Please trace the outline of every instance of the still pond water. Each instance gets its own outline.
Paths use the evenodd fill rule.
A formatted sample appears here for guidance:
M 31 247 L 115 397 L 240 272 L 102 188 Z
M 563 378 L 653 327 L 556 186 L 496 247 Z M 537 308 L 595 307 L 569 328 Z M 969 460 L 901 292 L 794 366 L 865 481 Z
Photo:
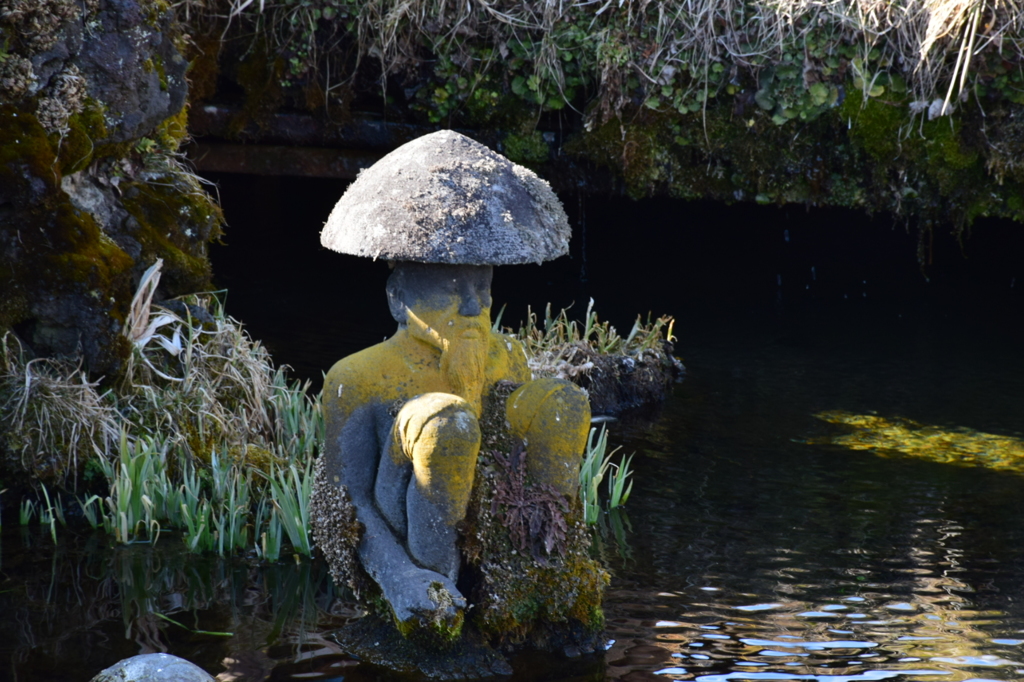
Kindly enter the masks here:
M 621 543 L 610 532 L 598 543 L 616 575 L 605 600 L 610 648 L 603 656 L 572 660 L 520 658 L 516 679 L 877 680 L 1024 680 L 1024 465 L 1017 463 L 1024 378 L 1016 335 L 995 325 L 953 323 L 942 313 L 899 317 L 890 310 L 862 309 L 851 314 L 747 328 L 708 325 L 683 344 L 690 373 L 654 420 L 619 424 L 617 440 L 635 455 L 636 485 L 628 506 Z M 0 558 L 0 680 L 85 680 L 117 659 L 143 651 L 168 650 L 216 672 L 229 668 L 241 679 L 388 680 L 388 676 L 342 655 L 324 634 L 351 615 L 319 563 L 261 568 L 187 556 L 170 536 L 157 545 L 108 550 L 101 537 L 82 535 L 54 547 L 47 534 L 6 524 Z
M 763 298 L 744 308 L 693 307 L 680 295 L 677 306 L 654 307 L 677 315 L 678 350 L 690 372 L 658 414 L 613 424 L 613 439 L 634 456 L 636 482 L 624 516 L 608 517 L 595 545 L 615 575 L 605 603 L 609 649 L 601 655 L 572 658 L 521 656 L 513 661 L 517 680 L 892 680 L 909 681 L 1024 680 L 1024 371 L 1020 298 L 885 296 L 851 287 L 804 305 L 792 305 L 772 271 Z M 334 590 L 321 562 L 262 567 L 186 555 L 171 536 L 152 546 L 110 549 L 101 536 L 67 534 L 55 548 L 47 533 L 6 523 L 0 547 L 0 681 L 87 680 L 104 667 L 139 652 L 169 651 L 233 680 L 387 680 L 395 677 L 347 657 L 324 635 L 354 614 Z M 236 311 L 274 349 L 304 346 L 309 352 L 284 357 L 297 366 L 323 367 L 324 357 L 337 357 L 362 343 L 338 320 L 275 342 L 274 329 L 301 305 L 281 305 L 271 288 L 258 292 L 259 268 L 247 261 L 254 279 L 229 283 L 233 291 L 256 291 L 255 300 L 236 299 Z M 672 297 L 669 286 L 637 293 L 617 304 L 625 316 L 657 295 Z M 592 282 L 611 280 L 591 261 Z M 259 326 L 257 309 L 276 310 Z M 821 275 L 799 265 L 808 282 Z

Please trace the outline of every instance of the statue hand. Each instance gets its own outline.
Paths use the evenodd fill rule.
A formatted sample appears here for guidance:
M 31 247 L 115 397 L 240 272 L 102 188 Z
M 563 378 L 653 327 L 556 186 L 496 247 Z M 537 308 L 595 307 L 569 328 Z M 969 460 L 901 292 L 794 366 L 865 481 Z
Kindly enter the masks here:
M 390 589 L 385 589 L 384 595 L 394 612 L 397 620 L 404 625 L 425 626 L 456 633 L 460 629 L 466 601 L 450 579 L 436 572 L 421 568 L 413 567 L 401 575 L 399 580 L 391 582 Z

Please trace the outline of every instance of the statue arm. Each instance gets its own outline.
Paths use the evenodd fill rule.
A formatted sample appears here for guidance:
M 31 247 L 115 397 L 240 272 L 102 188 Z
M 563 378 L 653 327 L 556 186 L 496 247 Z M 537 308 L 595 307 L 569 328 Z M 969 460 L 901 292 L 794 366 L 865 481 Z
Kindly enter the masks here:
M 360 400 L 359 384 L 353 382 L 354 377 L 332 370 L 324 384 L 326 433 L 325 454 L 329 480 L 346 488 L 359 520 L 366 528 L 357 551 L 364 569 L 379 586 L 399 621 L 407 621 L 418 616 L 429 618 L 440 606 L 429 598 L 439 582 L 452 596 L 455 606 L 464 607 L 466 602 L 449 579 L 433 571 L 421 568 L 411 560 L 405 547 L 382 516 L 374 500 L 373 491 L 382 445 L 382 433 L 386 433 L 390 420 L 385 407 L 371 398 Z

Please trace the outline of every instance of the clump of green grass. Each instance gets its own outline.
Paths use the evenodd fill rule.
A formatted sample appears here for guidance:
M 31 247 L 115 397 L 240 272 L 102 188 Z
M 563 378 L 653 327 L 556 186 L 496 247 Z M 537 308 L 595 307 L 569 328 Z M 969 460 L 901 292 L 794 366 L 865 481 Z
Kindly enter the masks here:
M 580 470 L 579 479 L 579 495 L 584 507 L 584 516 L 587 524 L 597 524 L 602 509 L 599 496 L 600 485 L 607 475 L 608 509 L 613 510 L 622 507 L 628 500 L 633 486 L 631 465 L 632 455 L 623 456 L 617 464 L 612 461 L 613 456 L 619 451 L 619 447 L 608 450 L 608 430 L 603 426 L 599 429 L 591 428 L 587 448 Z
M 103 528 L 116 543 L 157 542 L 164 533 L 175 532 L 190 551 L 226 554 L 245 550 L 274 561 L 289 544 L 296 555 L 310 555 L 312 548 L 308 533 L 308 506 L 312 483 L 311 466 L 324 436 L 319 396 L 309 395 L 308 383 L 290 382 L 284 367 L 274 368 L 268 352 L 246 334 L 239 323 L 226 315 L 220 302 L 211 295 L 183 297 L 172 308 L 155 306 L 151 301 L 160 279 L 160 260 L 144 274 L 124 328 L 133 349 L 124 377 L 115 388 L 102 392 L 77 366 L 50 360 L 29 360 L 12 334 L 0 339 L 0 421 L 14 425 L 4 435 L 5 468 L 33 478 L 42 500 L 22 500 L 19 519 L 26 525 L 37 516 L 56 539 L 56 522 L 64 523 L 64 503 L 72 498 L 53 489 L 78 490 L 82 471 L 99 478 L 104 492 L 77 497 L 83 515 L 94 528 Z
M 286 536 L 293 550 L 298 554 L 310 555 L 312 551 L 312 543 L 310 521 L 310 502 L 314 480 L 312 459 L 308 459 L 301 468 L 294 463 L 284 467 L 276 467 L 266 477 L 270 490 L 270 495 L 264 498 L 263 505 L 268 500 L 274 511 L 267 510 L 266 514 L 268 519 L 266 535 L 261 535 L 259 550 L 262 555 L 274 560 L 279 556 L 282 536 Z M 262 516 L 258 512 L 257 521 Z

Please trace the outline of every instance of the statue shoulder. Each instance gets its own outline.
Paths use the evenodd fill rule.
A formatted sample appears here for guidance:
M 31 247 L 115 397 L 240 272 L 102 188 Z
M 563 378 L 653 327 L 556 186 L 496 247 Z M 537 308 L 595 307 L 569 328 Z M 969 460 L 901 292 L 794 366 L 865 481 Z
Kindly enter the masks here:
M 336 362 L 325 376 L 323 393 L 325 405 L 330 402 L 340 406 L 348 405 L 352 408 L 371 402 L 378 396 L 381 379 L 380 369 L 386 358 L 393 354 L 389 349 L 386 341 L 349 355 Z
M 516 337 L 504 333 L 491 330 L 490 335 L 491 342 L 492 347 L 499 344 L 504 350 L 504 352 L 522 355 L 525 359 L 525 351 L 522 343 Z
M 499 364 L 502 368 L 502 376 L 497 378 L 521 382 L 531 380 L 531 373 L 528 364 L 524 346 L 518 339 L 509 335 L 492 331 L 490 341 L 490 351 L 492 359 L 492 364 Z
M 374 360 L 384 352 L 385 343 L 380 343 L 356 352 L 338 360 L 327 373 L 327 377 L 336 376 L 351 379 L 368 372 Z

